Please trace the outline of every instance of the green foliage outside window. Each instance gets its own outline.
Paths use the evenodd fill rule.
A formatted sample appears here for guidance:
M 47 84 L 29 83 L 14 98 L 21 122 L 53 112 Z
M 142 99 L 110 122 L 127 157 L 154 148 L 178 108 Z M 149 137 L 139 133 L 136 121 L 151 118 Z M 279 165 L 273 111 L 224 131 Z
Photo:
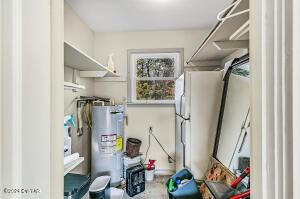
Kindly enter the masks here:
M 175 60 L 172 58 L 141 58 L 137 60 L 137 66 L 136 64 L 137 70 L 137 77 L 174 77 L 174 73 L 175 69 L 174 64 Z
M 175 68 L 174 64 L 175 60 L 172 58 L 141 58 L 137 60 L 136 69 L 136 75 L 137 79 L 136 84 L 136 100 L 174 100 L 175 92 L 175 80 L 169 80 L 174 78 Z M 169 78 L 168 80 L 164 80 L 165 78 Z M 139 80 L 140 77 L 143 80 Z
M 142 81 L 137 81 L 136 90 L 137 100 L 174 100 L 174 98 L 175 82 L 172 80 L 164 80 L 148 81 L 140 80 Z

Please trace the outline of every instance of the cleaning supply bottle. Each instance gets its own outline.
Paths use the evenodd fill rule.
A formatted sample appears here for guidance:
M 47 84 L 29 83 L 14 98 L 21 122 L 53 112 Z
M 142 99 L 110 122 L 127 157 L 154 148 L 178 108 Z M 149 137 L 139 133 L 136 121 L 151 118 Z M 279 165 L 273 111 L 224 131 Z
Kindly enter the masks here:
M 110 54 L 108 59 L 108 63 L 107 66 L 108 70 L 113 71 L 114 71 L 114 65 L 113 58 L 113 54 Z
M 68 124 L 69 124 L 74 127 L 75 127 L 75 123 L 74 116 L 75 115 L 71 114 L 64 117 L 64 126 L 68 126 Z
M 70 128 L 71 126 L 75 127 L 75 125 L 74 116 L 72 115 L 68 115 L 64 117 L 64 156 L 72 155 L 71 154 L 71 141 L 70 132 L 69 134 Z
M 175 190 L 175 183 L 173 179 L 170 179 L 168 186 L 169 191 L 172 192 Z

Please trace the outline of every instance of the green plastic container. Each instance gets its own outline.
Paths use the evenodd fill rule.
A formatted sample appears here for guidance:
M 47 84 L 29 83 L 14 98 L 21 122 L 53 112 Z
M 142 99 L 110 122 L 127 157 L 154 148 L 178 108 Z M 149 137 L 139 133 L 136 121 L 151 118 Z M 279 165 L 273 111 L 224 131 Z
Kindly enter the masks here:
M 86 176 L 77 174 L 70 174 L 72 173 L 68 174 L 64 177 L 64 199 L 80 199 L 84 197 L 88 192 L 90 183 L 90 178 Z

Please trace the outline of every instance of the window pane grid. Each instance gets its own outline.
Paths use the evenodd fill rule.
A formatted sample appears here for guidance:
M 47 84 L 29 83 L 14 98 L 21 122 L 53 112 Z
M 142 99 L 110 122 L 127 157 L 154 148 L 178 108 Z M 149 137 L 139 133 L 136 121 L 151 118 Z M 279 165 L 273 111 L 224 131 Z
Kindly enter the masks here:
M 135 53 L 131 54 L 130 61 L 131 68 L 130 77 L 131 87 L 130 91 L 131 95 L 130 101 L 136 103 L 174 103 L 175 95 L 175 82 L 177 78 L 180 74 L 181 68 L 181 54 L 176 52 L 177 53 Z

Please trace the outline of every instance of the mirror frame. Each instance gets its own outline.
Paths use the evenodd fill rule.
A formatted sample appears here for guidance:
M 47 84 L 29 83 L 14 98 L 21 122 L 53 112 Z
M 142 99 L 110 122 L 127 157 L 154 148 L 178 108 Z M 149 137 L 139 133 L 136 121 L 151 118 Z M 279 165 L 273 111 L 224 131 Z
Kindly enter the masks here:
M 234 59 L 226 72 L 226 73 L 223 79 L 224 83 L 222 97 L 221 104 L 218 121 L 217 129 L 214 146 L 213 154 L 213 158 L 214 158 L 220 162 L 220 161 L 217 157 L 221 133 L 223 120 L 227 95 L 228 87 L 230 76 L 233 70 L 234 69 L 244 64 L 249 62 L 249 54 L 244 55 L 244 56 L 237 58 Z

